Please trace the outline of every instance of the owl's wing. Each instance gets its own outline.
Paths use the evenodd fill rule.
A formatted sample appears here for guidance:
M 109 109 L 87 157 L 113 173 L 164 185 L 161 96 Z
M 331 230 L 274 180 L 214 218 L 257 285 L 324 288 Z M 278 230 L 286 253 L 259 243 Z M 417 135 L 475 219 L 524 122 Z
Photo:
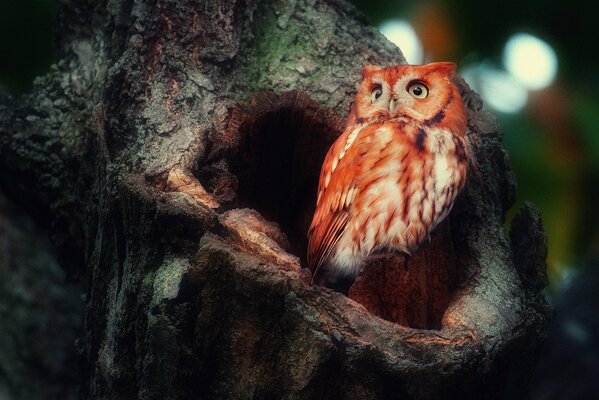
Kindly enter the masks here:
M 308 251 L 308 263 L 313 272 L 328 258 L 331 251 L 345 230 L 349 219 L 349 206 L 357 191 L 354 179 L 355 174 L 352 170 L 353 163 L 351 158 L 355 157 L 355 152 L 348 151 L 348 141 L 360 131 L 355 129 L 349 129 L 343 133 L 330 149 L 324 162 L 320 177 L 316 210 L 308 234 L 309 238 Z
M 356 189 L 352 186 L 348 186 L 344 188 L 338 188 L 342 191 L 336 191 L 336 196 L 332 191 L 327 191 L 326 194 L 331 193 L 331 196 L 325 196 L 313 220 L 309 233 L 308 256 L 309 267 L 314 271 L 327 259 L 329 254 L 344 232 L 350 217 L 347 205 L 341 199 L 346 198 Z

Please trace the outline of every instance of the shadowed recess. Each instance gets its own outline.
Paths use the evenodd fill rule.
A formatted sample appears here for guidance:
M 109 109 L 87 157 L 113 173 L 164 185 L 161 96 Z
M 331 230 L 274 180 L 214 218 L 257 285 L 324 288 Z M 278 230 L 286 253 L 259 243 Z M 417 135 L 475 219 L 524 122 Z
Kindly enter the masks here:
M 330 146 L 343 129 L 343 120 L 331 111 L 319 108 L 310 98 L 298 92 L 288 92 L 279 96 L 269 93 L 259 93 L 244 112 L 243 120 L 239 126 L 240 139 L 239 154 L 232 167 L 239 180 L 238 200 L 241 206 L 253 208 L 258 211 L 266 218 L 279 224 L 290 240 L 290 251 L 305 261 L 307 242 L 306 233 L 314 210 L 320 167 Z

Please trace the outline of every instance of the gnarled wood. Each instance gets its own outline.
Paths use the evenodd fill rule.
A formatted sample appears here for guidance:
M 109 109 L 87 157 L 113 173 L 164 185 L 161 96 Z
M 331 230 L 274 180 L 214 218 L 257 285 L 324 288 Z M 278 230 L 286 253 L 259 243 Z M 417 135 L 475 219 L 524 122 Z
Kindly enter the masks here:
M 0 182 L 4 191 L 48 225 L 67 263 L 90 283 L 86 303 L 82 397 L 99 399 L 284 398 L 294 399 L 457 398 L 522 398 L 542 335 L 547 314 L 540 279 L 545 247 L 541 224 L 531 207 L 526 209 L 513 233 L 511 247 L 502 228 L 506 210 L 513 204 L 514 182 L 494 119 L 482 111 L 480 99 L 462 83 L 469 119 L 468 141 L 477 161 L 477 175 L 472 175 L 449 217 L 449 233 L 439 232 L 439 250 L 424 249 L 407 268 L 422 278 L 433 261 L 455 257 L 459 266 L 458 282 L 441 286 L 428 317 L 414 316 L 408 324 L 439 329 L 415 329 L 381 319 L 350 298 L 307 283 L 305 270 L 297 268 L 297 259 L 304 257 L 306 223 L 311 211 L 320 162 L 347 114 L 362 65 L 403 63 L 401 52 L 370 27 L 354 8 L 342 0 L 296 2 L 270 1 L 62 1 L 60 5 L 58 29 L 61 60 L 48 75 L 37 81 L 31 94 L 18 99 L 3 99 L 0 106 Z M 380 277 L 376 268 L 369 268 L 361 280 L 365 283 Z M 426 291 L 439 285 L 434 278 Z

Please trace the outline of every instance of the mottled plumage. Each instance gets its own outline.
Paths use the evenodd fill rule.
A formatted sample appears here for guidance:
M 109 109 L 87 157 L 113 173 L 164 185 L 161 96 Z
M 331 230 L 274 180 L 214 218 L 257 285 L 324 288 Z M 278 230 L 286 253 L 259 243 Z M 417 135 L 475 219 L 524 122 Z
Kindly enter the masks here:
M 463 138 L 466 128 L 466 116 L 459 90 L 451 80 L 456 65 L 449 63 L 435 63 L 422 66 L 401 65 L 387 68 L 368 66 L 363 69 L 363 76 L 345 132 L 338 138 L 329 151 L 322 165 L 315 212 L 309 231 L 308 263 L 314 274 L 314 283 L 333 286 L 340 280 L 354 280 L 365 258 L 376 249 L 391 248 L 410 254 L 449 213 L 457 195 L 465 184 L 468 156 Z

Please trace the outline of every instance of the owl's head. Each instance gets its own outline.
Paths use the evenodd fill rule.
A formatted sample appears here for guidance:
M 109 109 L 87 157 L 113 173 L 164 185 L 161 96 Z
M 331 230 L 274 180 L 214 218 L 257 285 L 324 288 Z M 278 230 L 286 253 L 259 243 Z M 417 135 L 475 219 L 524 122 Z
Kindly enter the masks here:
M 357 93 L 353 110 L 357 121 L 384 120 L 389 118 L 404 117 L 429 126 L 444 127 L 451 129 L 458 134 L 463 134 L 466 127 L 466 116 L 460 93 L 456 85 L 451 80 L 455 70 L 455 64 L 448 62 L 439 62 L 425 65 L 401 65 L 389 67 L 367 66 L 363 67 L 363 79 Z

